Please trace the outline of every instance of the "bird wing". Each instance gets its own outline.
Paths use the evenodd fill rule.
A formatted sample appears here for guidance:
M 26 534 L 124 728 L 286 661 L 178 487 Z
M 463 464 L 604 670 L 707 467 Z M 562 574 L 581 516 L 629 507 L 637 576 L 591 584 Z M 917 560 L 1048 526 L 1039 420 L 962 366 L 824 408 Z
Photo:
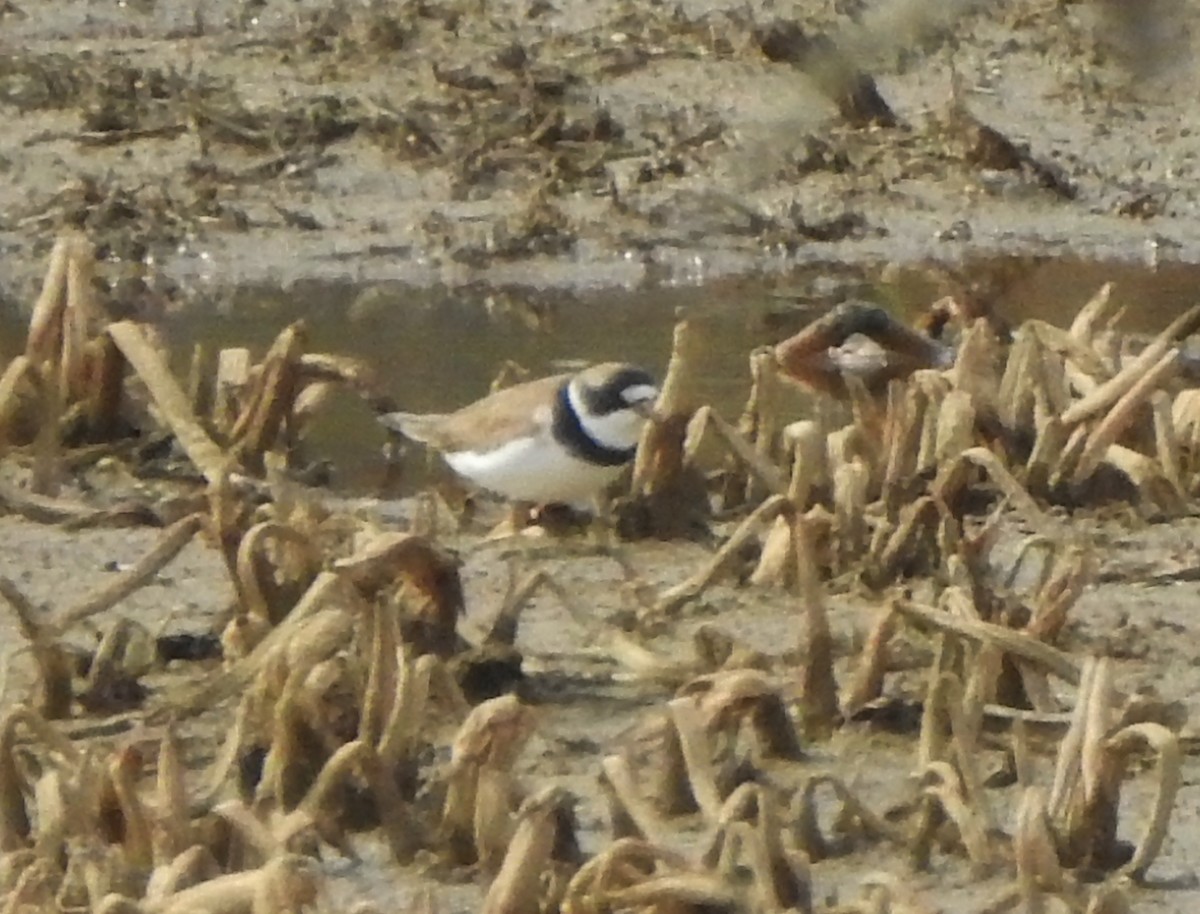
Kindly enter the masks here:
M 410 440 L 433 445 L 438 435 L 438 428 L 449 416 L 441 414 L 420 414 L 404 412 L 392 412 L 377 416 L 378 421 L 386 427 L 399 433 Z
M 552 420 L 554 397 L 559 387 L 570 378 L 571 374 L 560 374 L 504 388 L 452 413 L 443 415 L 426 415 L 398 412 L 380 416 L 380 422 L 409 438 L 445 451 L 487 451 L 513 438 L 539 434 L 548 430 Z

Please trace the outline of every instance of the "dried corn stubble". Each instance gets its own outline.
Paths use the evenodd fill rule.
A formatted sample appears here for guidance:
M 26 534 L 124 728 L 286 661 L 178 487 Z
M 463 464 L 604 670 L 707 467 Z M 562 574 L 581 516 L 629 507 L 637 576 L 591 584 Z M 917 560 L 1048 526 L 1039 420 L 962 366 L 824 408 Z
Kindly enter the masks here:
M 465 862 L 481 861 L 486 865 L 498 863 L 500 853 L 506 845 L 518 790 L 511 767 L 533 731 L 533 713 L 512 694 L 485 701 L 470 712 L 453 741 L 451 758 L 446 773 L 446 792 L 441 821 L 441 842 L 452 858 Z
M 791 721 L 778 686 L 765 674 L 757 670 L 730 670 L 694 679 L 679 692 L 681 696 L 695 697 L 702 723 L 710 735 L 722 732 L 733 738 L 744 722 L 749 727 L 754 736 L 761 758 L 779 758 L 796 760 L 802 757 L 799 738 Z
M 691 322 L 681 321 L 675 325 L 671 355 L 659 398 L 654 407 L 654 421 L 647 423 L 639 443 L 633 471 L 632 504 L 618 509 L 626 518 L 623 529 L 633 525 L 631 514 L 635 511 L 643 517 L 636 532 L 664 538 L 693 534 L 705 525 L 710 510 L 703 480 L 686 447 L 688 428 L 698 403 L 696 389 L 704 351 L 703 331 Z
M 876 486 L 882 484 L 884 514 L 894 518 L 903 498 L 919 495 L 921 487 L 906 468 L 898 443 L 920 440 L 920 447 L 910 444 L 903 453 L 915 453 L 917 472 L 946 467 L 982 437 L 991 443 L 1002 470 L 1013 470 L 1015 480 L 1027 482 L 1033 495 L 1075 500 L 1111 496 L 1113 480 L 1123 479 L 1145 506 L 1171 514 L 1186 509 L 1182 494 L 1186 489 L 1175 423 L 1168 421 L 1166 407 L 1173 396 L 1171 379 L 1182 363 L 1176 341 L 1195 327 L 1186 314 L 1131 361 L 1112 370 L 1106 346 L 1112 335 L 1091 332 L 1104 308 L 1101 300 L 1073 334 L 1033 320 L 1018 329 L 1008 352 L 983 320 L 967 326 L 950 370 L 905 372 L 903 384 L 910 392 L 938 390 L 926 379 L 943 376 L 935 410 L 927 401 L 904 399 L 895 380 L 887 396 L 881 461 L 858 462 L 847 456 L 833 456 L 831 474 L 839 480 L 842 554 L 857 555 L 861 549 L 861 530 L 854 521 L 875 498 Z M 796 379 L 819 390 L 831 390 L 828 376 L 837 360 L 831 354 L 844 338 L 841 332 L 857 321 L 876 329 L 862 309 L 834 311 L 777 348 L 777 357 Z M 872 430 L 871 408 L 852 372 L 834 389 L 852 397 L 858 433 Z M 936 344 L 909 342 L 903 349 L 911 353 Z M 877 528 L 873 540 L 877 554 L 886 534 Z M 876 317 L 879 327 L 891 326 L 890 318 Z M 863 491 L 865 466 L 866 502 L 854 497 Z

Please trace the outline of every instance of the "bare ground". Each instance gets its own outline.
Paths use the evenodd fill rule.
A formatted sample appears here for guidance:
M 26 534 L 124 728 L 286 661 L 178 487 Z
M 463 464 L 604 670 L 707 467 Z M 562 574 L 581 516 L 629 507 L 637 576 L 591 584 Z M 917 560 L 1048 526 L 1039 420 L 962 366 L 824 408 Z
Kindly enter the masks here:
M 117 305 L 146 314 L 185 305 L 236 285 L 324 277 L 454 284 L 480 281 L 569 287 L 698 281 L 728 273 L 781 271 L 798 261 L 909 262 L 1006 252 L 1200 262 L 1200 111 L 1193 102 L 1200 9 L 1170 0 L 1139 4 L 1137 16 L 1118 3 L 1029 1 L 1000 4 L 711 3 L 435 3 L 213 2 L 200 8 L 164 0 L 102 5 L 74 0 L 0 2 L 0 295 L 26 303 L 57 227 L 84 225 L 109 259 L 104 278 Z M 1121 689 L 1150 688 L 1199 712 L 1196 518 L 1165 523 L 1081 517 L 1101 561 L 1098 581 L 1074 610 L 1068 648 L 1117 656 Z M 588 635 L 548 600 L 530 609 L 520 643 L 542 684 L 540 733 L 520 764 L 529 780 L 559 779 L 580 793 L 585 840 L 597 847 L 605 822 L 594 780 L 598 755 L 669 692 L 620 678 L 617 666 L 580 648 Z M 69 605 L 155 541 L 152 531 L 69 533 L 7 518 L 0 526 L 0 571 L 49 606 Z M 766 28 L 783 19 L 834 40 L 876 82 L 898 125 L 850 125 L 822 88 L 821 74 L 765 55 Z M 713 620 L 775 658 L 795 645 L 801 629 L 793 597 L 722 584 L 660 636 L 656 649 L 686 656 L 696 625 Z M 196 545 L 121 609 L 156 630 L 206 631 L 232 598 L 216 553 Z M 818 897 L 851 897 L 869 872 L 899 873 L 931 910 L 980 911 L 997 888 L 950 859 L 914 878 L 899 856 L 832 860 L 813 869 Z M 1137 911 L 1192 912 L 1200 901 L 1200 770 L 1190 756 L 1166 851 L 1132 899 Z M 852 769 L 856 787 L 881 807 L 911 791 L 912 739 L 848 729 L 830 743 L 811 746 L 810 768 Z M 423 885 L 434 884 L 447 910 L 475 910 L 481 890 L 395 870 L 367 840 L 362 862 L 330 861 L 337 899 L 372 897 L 385 909 L 404 909 Z M 599 619 L 625 608 L 610 563 L 575 558 L 552 567 Z M 505 564 L 483 548 L 465 562 L 470 627 L 491 616 L 506 584 Z M 842 586 L 830 596 L 841 672 L 878 604 L 878 596 Z M 683 579 L 706 555 L 698 546 L 663 545 L 637 551 L 638 570 L 660 586 Z M 192 734 L 193 757 L 206 758 L 216 720 Z M 981 123 L 1015 143 L 1017 152 L 981 140 Z M 1141 778 L 1128 786 L 1129 804 L 1149 803 Z M 25 682 L 18 657 L 8 688 Z

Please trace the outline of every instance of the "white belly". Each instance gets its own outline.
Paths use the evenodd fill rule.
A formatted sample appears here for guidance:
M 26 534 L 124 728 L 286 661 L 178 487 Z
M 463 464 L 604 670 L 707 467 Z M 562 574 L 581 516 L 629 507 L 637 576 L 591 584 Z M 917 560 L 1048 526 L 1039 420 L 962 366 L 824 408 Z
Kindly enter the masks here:
M 557 502 L 575 504 L 587 501 L 619 476 L 623 467 L 599 466 L 577 459 L 554 441 L 530 437 L 516 440 L 498 449 L 484 453 L 462 452 L 444 455 L 447 462 L 456 473 L 476 484 L 508 499 L 541 503 Z

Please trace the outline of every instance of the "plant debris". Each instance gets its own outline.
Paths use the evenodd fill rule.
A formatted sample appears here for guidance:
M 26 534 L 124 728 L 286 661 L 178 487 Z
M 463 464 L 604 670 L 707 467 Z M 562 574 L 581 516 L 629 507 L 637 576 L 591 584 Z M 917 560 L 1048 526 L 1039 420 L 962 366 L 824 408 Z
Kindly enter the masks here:
M 1097 575 L 1093 544 L 1055 509 L 1123 502 L 1151 516 L 1177 517 L 1198 492 L 1191 357 L 1184 343 L 1200 326 L 1193 308 L 1148 342 L 1123 336 L 1103 288 L 1066 329 L 1032 319 L 1010 329 L 996 315 L 943 298 L 914 329 L 870 306 L 844 304 L 773 348 L 752 351 L 745 411 L 733 422 L 694 394 L 702 351 L 688 322 L 680 323 L 655 425 L 648 427 L 617 522 L 624 534 L 715 541 L 713 554 L 669 585 L 640 574 L 636 541 L 610 540 L 592 551 L 615 569 L 634 611 L 627 618 L 597 619 L 534 548 L 512 553 L 510 588 L 484 625 L 472 621 L 459 558 L 440 542 L 436 510 L 399 531 L 335 506 L 294 480 L 304 471 L 305 421 L 333 383 L 377 400 L 368 368 L 341 356 L 307 351 L 302 325 L 286 326 L 258 361 L 242 348 L 195 360 L 187 382 L 177 379 L 151 325 L 108 317 L 90 282 L 94 247 L 79 233 L 65 233 L 56 244 L 23 350 L 0 376 L 0 416 L 7 461 L 23 467 L 23 487 L 8 486 L 2 503 L 38 523 L 68 526 L 154 522 L 164 526 L 157 545 L 76 605 L 36 607 L 18 581 L 0 576 L 0 593 L 29 649 L 37 680 L 0 718 L 0 836 L 9 908 L 67 899 L 76 910 L 301 910 L 320 902 L 327 851 L 354 858 L 360 835 L 377 834 L 396 864 L 422 863 L 428 880 L 467 869 L 484 880 L 483 911 L 865 911 L 821 902 L 822 863 L 890 851 L 923 871 L 946 859 L 995 889 L 988 909 L 1118 910 L 1161 855 L 1181 788 L 1185 737 L 1180 706 L 1119 683 L 1110 658 L 1073 652 L 1066 638 L 1076 604 Z M 547 712 L 545 658 L 528 670 L 520 633 L 528 607 L 547 596 L 570 616 L 610 675 L 660 690 L 635 726 L 594 755 L 608 832 L 581 842 L 576 795 L 559 783 L 532 784 L 521 769 Z M 235 596 L 222 628 L 183 639 L 155 634 L 122 614 L 122 603 L 161 574 L 195 540 L 219 555 Z M 790 591 L 799 602 L 794 649 L 764 653 L 713 622 L 694 630 L 694 656 L 667 656 L 654 641 L 731 578 L 736 588 Z M 136 469 L 139 439 L 166 437 L 171 471 L 162 490 L 177 516 L 152 497 L 95 507 L 64 496 L 96 447 Z M 861 727 L 896 731 L 913 775 L 902 795 L 882 807 L 820 758 Z M 835 638 L 827 603 L 837 580 L 868 588 L 879 608 L 867 637 L 851 647 Z M 916 890 L 864 860 L 860 882 L 870 910 L 905 910 Z M 203 758 L 184 752 L 182 737 L 206 713 L 226 721 L 220 747 Z M 840 407 L 793 422 L 783 416 L 794 381 Z M 140 720 L 102 741 L 68 732 L 63 721 Z M 1026 532 L 1015 560 L 1002 558 L 1000 527 L 1017 522 Z M 80 651 L 71 636 L 87 626 L 97 633 L 94 650 Z M 1134 805 L 1121 797 L 1134 777 L 1151 783 Z M 492 85 L 453 77 L 459 91 L 492 92 Z M 190 670 L 162 684 L 164 663 Z

